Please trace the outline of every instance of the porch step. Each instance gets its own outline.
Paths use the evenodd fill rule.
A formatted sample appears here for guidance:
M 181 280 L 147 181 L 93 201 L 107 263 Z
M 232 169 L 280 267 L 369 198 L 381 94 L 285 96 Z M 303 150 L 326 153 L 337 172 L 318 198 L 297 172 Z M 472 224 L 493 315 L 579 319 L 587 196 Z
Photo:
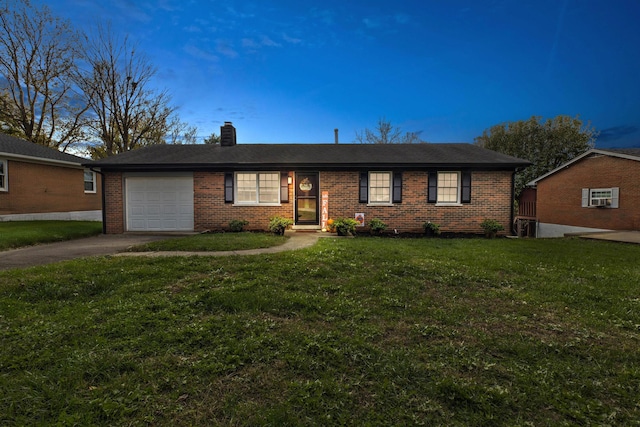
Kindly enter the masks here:
M 319 225 L 293 225 L 291 230 L 298 231 L 321 231 L 321 226 Z

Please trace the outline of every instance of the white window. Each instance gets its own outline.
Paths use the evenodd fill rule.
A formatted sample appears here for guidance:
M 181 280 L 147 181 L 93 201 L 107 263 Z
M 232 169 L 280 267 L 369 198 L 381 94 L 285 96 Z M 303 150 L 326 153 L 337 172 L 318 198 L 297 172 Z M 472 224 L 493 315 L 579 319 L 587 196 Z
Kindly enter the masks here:
M 235 202 L 238 204 L 280 204 L 280 173 L 276 172 L 239 172 L 235 174 L 236 184 L 236 189 Z
M 7 181 L 7 161 L 2 159 L 0 159 L 0 191 L 6 191 L 8 190 Z
M 96 193 L 96 173 L 90 170 L 85 170 L 84 173 L 84 192 L 87 193 Z
M 368 201 L 372 204 L 390 204 L 392 191 L 391 188 L 391 172 L 369 172 L 369 194 Z
M 582 189 L 582 207 L 595 207 L 618 208 L 619 196 L 619 188 L 615 187 L 610 188 L 604 188 Z
M 437 203 L 445 204 L 449 203 L 453 204 L 460 203 L 460 172 L 438 172 L 437 185 Z

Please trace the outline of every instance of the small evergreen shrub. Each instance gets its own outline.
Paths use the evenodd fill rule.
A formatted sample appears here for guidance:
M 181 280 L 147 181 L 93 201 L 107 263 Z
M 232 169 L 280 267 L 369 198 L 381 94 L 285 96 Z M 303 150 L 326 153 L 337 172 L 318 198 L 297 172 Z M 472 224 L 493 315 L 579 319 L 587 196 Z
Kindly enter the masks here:
M 291 219 L 278 216 L 270 217 L 269 228 L 270 231 L 277 235 L 283 235 L 286 229 L 294 223 Z
M 373 234 L 379 234 L 383 232 L 387 227 L 387 225 L 385 222 L 378 218 L 374 218 L 369 221 L 369 225 L 370 229 Z
M 231 232 L 242 232 L 244 228 L 249 222 L 246 220 L 231 220 L 229 223 L 229 228 Z
M 342 236 L 353 235 L 355 236 L 356 232 L 356 227 L 358 226 L 358 222 L 352 218 L 339 218 L 334 221 L 333 227 L 334 226 L 338 235 Z

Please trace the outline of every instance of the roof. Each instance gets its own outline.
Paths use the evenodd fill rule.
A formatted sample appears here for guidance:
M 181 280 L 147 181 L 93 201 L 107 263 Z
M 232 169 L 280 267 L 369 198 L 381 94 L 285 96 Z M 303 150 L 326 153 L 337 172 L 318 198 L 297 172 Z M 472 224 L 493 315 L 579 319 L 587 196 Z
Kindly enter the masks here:
M 540 181 L 561 170 L 562 170 L 586 157 L 596 154 L 632 160 L 640 161 L 640 148 L 622 148 L 618 149 L 591 149 L 547 173 L 527 183 L 528 186 L 535 186 Z
M 106 169 L 128 170 L 216 168 L 220 169 L 255 168 L 301 168 L 305 167 L 322 168 L 341 168 L 380 167 L 397 168 L 452 167 L 513 169 L 528 166 L 531 162 L 469 144 L 426 144 L 239 144 L 231 146 L 209 145 L 156 145 L 134 150 L 86 164 L 86 165 Z
M 78 166 L 87 161 L 87 159 L 66 153 L 12 136 L 0 133 L 0 157 L 6 157 L 39 162 L 63 164 Z

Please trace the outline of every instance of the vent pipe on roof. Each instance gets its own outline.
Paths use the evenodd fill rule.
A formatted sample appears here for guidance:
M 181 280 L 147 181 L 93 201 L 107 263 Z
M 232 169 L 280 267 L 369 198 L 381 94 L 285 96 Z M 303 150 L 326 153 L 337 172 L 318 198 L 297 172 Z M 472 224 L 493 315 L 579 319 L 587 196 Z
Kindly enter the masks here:
M 334 134 L 335 144 L 338 144 L 339 143 L 338 132 L 339 131 L 338 128 L 335 128 L 334 130 Z
M 236 146 L 236 130 L 231 121 L 226 121 L 222 127 L 221 125 L 220 138 L 220 142 L 221 146 Z

